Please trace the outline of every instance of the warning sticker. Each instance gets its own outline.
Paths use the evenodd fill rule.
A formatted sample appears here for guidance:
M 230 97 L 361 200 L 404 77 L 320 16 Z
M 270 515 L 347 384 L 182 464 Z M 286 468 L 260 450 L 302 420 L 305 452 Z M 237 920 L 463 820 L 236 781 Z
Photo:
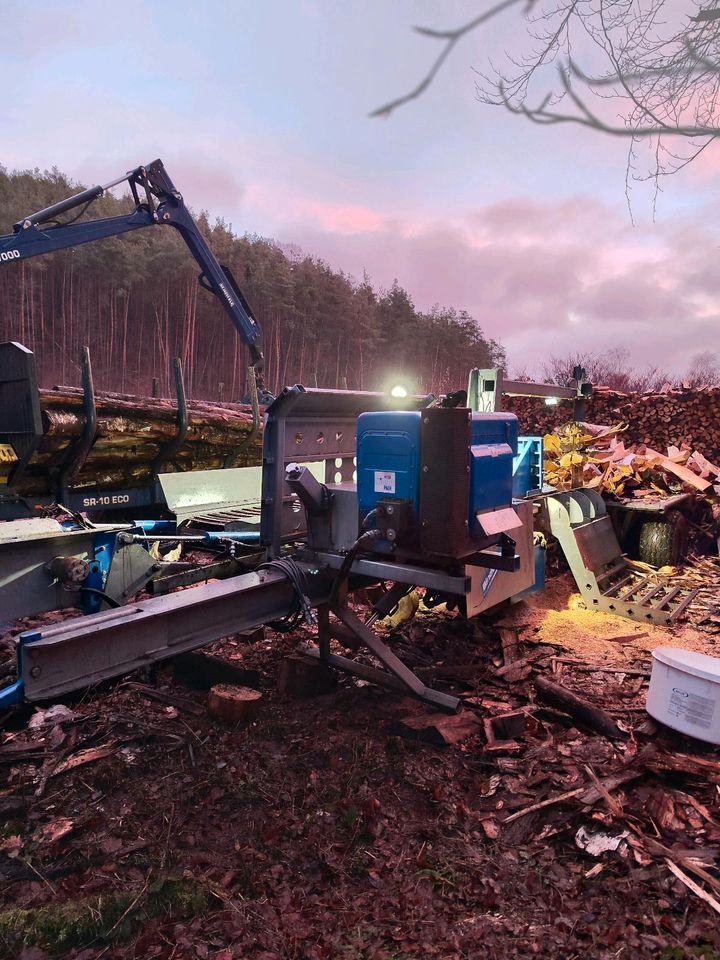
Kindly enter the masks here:
M 17 457 L 12 447 L 8 444 L 0 444 L 0 462 L 13 462 L 17 461 Z
M 491 568 L 486 573 L 481 583 L 481 590 L 484 597 L 488 592 L 493 583 L 498 571 L 497 569 Z
M 396 475 L 394 472 L 384 472 L 374 471 L 374 492 L 379 493 L 394 494 L 396 491 L 396 485 L 395 481 Z
M 703 697 L 674 686 L 671 693 L 668 709 L 669 715 L 690 724 L 707 729 L 711 727 L 716 701 L 712 698 Z

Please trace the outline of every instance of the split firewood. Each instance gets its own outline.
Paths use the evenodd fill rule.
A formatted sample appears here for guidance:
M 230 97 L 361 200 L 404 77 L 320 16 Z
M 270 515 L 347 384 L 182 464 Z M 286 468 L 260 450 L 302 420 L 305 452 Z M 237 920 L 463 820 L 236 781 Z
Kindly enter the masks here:
M 627 447 L 645 444 L 656 450 L 670 450 L 669 458 L 699 471 L 702 476 L 716 483 L 717 469 L 712 462 L 720 460 L 720 388 L 668 389 L 663 392 L 629 395 L 597 385 L 587 404 L 587 417 L 590 422 L 580 424 L 583 435 L 611 444 L 618 434 L 617 425 L 608 430 L 603 424 L 622 425 L 622 438 Z M 540 398 L 506 398 L 507 406 L 518 416 L 522 432 L 529 435 L 550 434 L 559 425 L 572 420 L 573 408 L 571 401 L 563 401 L 549 409 Z M 687 453 L 701 446 L 702 454 L 686 461 Z M 710 468 L 703 462 L 703 456 Z
M 515 682 L 530 675 L 532 665 L 538 665 L 538 661 L 549 658 L 549 653 L 545 650 L 536 650 L 526 657 L 508 663 L 496 670 L 496 676 L 502 677 L 509 682 Z
M 295 699 L 301 699 L 326 694 L 332 691 L 337 683 L 337 677 L 326 665 L 301 654 L 296 654 L 284 658 L 279 666 L 277 685 L 278 693 L 282 698 Z
M 670 859 L 666 857 L 665 862 L 670 870 L 687 888 L 711 907 L 716 913 L 720 914 L 720 902 L 701 887 L 686 874 Z
M 430 714 L 424 713 L 402 718 L 394 722 L 391 727 L 391 733 L 407 738 L 416 739 L 436 746 L 457 744 L 479 733 L 483 727 L 482 720 L 468 710 L 455 715 L 438 714 Z
M 506 667 L 523 658 L 523 645 L 517 629 L 504 627 L 498 627 L 498 631 L 500 638 L 502 647 L 504 663 Z

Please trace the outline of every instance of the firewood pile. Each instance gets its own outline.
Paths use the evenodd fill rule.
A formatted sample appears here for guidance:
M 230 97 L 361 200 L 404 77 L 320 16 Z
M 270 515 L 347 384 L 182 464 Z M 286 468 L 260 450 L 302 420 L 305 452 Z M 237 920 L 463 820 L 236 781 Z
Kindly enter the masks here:
M 627 442 L 629 427 L 625 424 L 607 427 L 571 422 L 544 437 L 545 477 L 547 483 L 561 490 L 582 486 L 616 497 L 664 497 L 690 490 L 702 495 L 716 507 L 720 488 L 720 469 L 701 452 L 686 445 L 669 445 L 665 454 L 645 443 L 631 444 Z
M 720 556 L 692 556 L 679 568 L 675 567 L 661 568 L 656 572 L 647 567 L 659 581 L 663 579 L 669 584 L 672 579 L 672 586 L 698 591 L 687 612 L 688 621 L 706 633 L 716 635 L 720 633 Z M 632 561 L 634 567 L 641 568 L 645 565 Z
M 153 462 L 177 433 L 177 407 L 175 401 L 114 393 L 98 393 L 96 397 L 98 423 L 95 441 L 85 463 L 70 485 L 77 489 L 107 489 L 141 486 L 151 479 Z M 188 406 L 188 429 L 183 445 L 162 468 L 161 472 L 190 471 L 259 464 L 261 460 L 261 432 L 252 437 L 253 420 L 251 407 L 244 405 L 189 401 Z M 78 388 L 63 387 L 52 390 L 40 390 L 40 399 L 44 437 L 19 485 L 18 493 L 29 495 L 38 495 L 50 492 L 54 478 L 72 456 L 74 446 L 82 435 L 85 424 L 82 393 Z M 14 464 L 0 461 L 0 490 L 7 481 Z
M 610 390 L 601 386 L 594 388 L 593 396 L 587 401 L 586 418 L 595 423 L 627 423 L 625 439 L 628 444 L 644 444 L 654 449 L 663 449 L 672 446 L 702 449 L 707 457 L 716 462 L 720 459 L 720 387 L 700 389 L 678 388 L 659 393 L 630 395 Z M 539 435 L 552 432 L 554 428 L 572 419 L 574 405 L 569 401 L 562 401 L 553 407 L 546 406 L 542 399 L 528 398 L 507 398 L 505 407 L 518 415 L 522 435 Z

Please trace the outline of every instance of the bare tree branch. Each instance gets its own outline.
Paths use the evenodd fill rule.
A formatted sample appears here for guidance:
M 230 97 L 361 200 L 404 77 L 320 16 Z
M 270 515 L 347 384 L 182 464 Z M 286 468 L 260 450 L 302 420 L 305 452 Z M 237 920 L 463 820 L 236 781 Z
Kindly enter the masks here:
M 397 108 L 421 96 L 430 85 L 459 40 L 486 22 L 513 6 L 517 6 L 523 3 L 528 10 L 535 0 L 503 0 L 464 25 L 456 29 L 440 30 L 424 27 L 413 27 L 415 31 L 424 36 L 445 41 L 445 46 L 423 79 L 408 93 L 387 103 L 371 112 L 369 117 L 388 117 Z
M 529 0 L 520 9 L 526 25 L 516 44 L 520 52 L 506 52 L 507 73 L 492 67 L 490 74 L 479 69 L 476 90 L 480 101 L 499 106 L 538 125 L 571 124 L 629 140 L 627 181 L 654 179 L 657 195 L 659 178 L 681 170 L 696 158 L 720 133 L 720 0 L 711 0 L 702 8 L 699 0 L 687 0 L 684 12 L 666 0 Z M 415 28 L 424 35 L 444 42 L 443 49 L 419 84 L 407 94 L 374 111 L 370 116 L 388 116 L 397 108 L 421 96 L 439 72 L 459 40 L 509 9 L 520 5 L 520 0 L 508 0 L 490 7 L 457 30 Z M 651 153 L 637 153 L 633 147 L 642 139 L 655 141 Z M 677 151 L 667 151 L 663 142 L 668 136 L 686 144 Z M 648 177 L 638 164 L 647 160 L 652 168 Z M 611 103 L 616 104 L 615 116 L 608 115 Z

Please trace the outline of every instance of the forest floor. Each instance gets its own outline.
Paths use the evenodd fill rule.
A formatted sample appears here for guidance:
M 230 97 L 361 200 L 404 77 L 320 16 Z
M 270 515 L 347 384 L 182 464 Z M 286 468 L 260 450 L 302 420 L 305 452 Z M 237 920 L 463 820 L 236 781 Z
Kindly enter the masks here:
M 0 956 L 36 960 L 53 957 L 293 960 L 386 960 L 524 957 L 561 958 L 720 958 L 720 750 L 660 728 L 644 712 L 651 650 L 671 637 L 666 631 L 582 610 L 565 577 L 491 621 L 466 622 L 441 611 L 420 616 L 400 630 L 392 643 L 400 655 L 437 686 L 464 698 L 457 742 L 443 745 L 443 724 L 429 725 L 429 707 L 344 677 L 324 696 L 282 701 L 276 691 L 278 666 L 300 638 L 266 633 L 265 639 L 228 638 L 210 651 L 259 673 L 264 697 L 258 719 L 243 727 L 222 727 L 206 711 L 206 693 L 183 685 L 168 664 L 150 676 L 133 676 L 58 704 L 12 713 L 2 727 L 0 802 Z M 610 740 L 537 701 L 533 679 L 539 675 L 560 683 L 610 714 L 626 736 Z M 672 643 L 712 653 L 720 649 L 720 636 L 686 627 L 671 634 Z M 511 636 L 516 636 L 515 666 L 506 670 Z

